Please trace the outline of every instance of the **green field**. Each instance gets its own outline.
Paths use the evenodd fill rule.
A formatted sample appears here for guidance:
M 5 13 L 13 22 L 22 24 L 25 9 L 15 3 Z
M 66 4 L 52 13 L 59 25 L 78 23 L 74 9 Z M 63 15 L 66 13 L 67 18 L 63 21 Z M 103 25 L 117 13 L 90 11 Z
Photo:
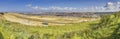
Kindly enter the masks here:
M 119 31 L 120 27 L 120 12 L 117 12 L 117 13 L 110 15 L 106 15 L 101 17 L 101 20 L 90 21 L 86 22 L 82 22 L 70 24 L 66 24 L 61 26 L 62 25 L 58 26 L 60 25 L 56 25 L 40 26 L 36 26 L 24 25 L 19 23 L 7 21 L 8 20 L 4 19 L 4 16 L 3 18 L 1 14 L 0 25 L 0 39 L 120 39 L 120 29 Z M 29 18 L 25 18 L 23 19 L 27 19 Z M 31 20 L 33 20 L 32 18 Z

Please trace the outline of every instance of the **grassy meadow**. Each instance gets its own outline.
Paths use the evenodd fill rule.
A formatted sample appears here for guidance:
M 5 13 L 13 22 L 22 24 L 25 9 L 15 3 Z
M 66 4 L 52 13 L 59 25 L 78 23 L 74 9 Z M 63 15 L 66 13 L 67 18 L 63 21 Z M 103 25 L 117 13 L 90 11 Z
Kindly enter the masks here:
M 106 15 L 102 16 L 100 20 L 89 21 L 83 22 L 78 22 L 79 19 L 75 19 L 78 21 L 73 21 L 74 20 L 64 22 L 65 21 L 63 19 L 59 19 L 59 20 L 63 21 L 62 23 L 66 23 L 63 25 L 47 25 L 49 26 L 39 25 L 38 26 L 36 25 L 37 26 L 31 25 L 26 25 L 18 23 L 17 22 L 19 21 L 13 22 L 9 21 L 5 19 L 3 15 L 0 15 L 0 39 L 120 39 L 120 12 L 117 12 L 111 15 Z M 32 20 L 32 21 L 36 22 L 34 21 L 38 21 L 38 19 L 34 20 L 36 19 L 32 19 L 27 17 L 25 18 L 19 17 L 19 18 Z M 59 22 L 61 21 L 58 21 L 57 22 L 58 18 L 54 23 L 51 19 L 49 22 L 54 24 Z M 69 24 L 71 21 L 74 22 L 76 23 Z M 17 15 L 16 17 L 18 17 Z

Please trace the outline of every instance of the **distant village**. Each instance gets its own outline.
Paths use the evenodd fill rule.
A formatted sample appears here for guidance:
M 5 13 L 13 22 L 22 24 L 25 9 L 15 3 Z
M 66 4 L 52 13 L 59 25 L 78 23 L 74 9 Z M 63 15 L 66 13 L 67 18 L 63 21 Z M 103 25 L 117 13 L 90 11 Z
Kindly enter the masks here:
M 65 17 L 63 16 L 68 17 L 77 17 L 90 18 L 95 18 L 100 17 L 106 14 L 113 14 L 115 12 L 45 12 L 41 13 L 18 13 L 21 14 L 31 15 L 42 16 L 58 16 Z M 8 13 L 10 12 L 0 12 L 0 14 Z M 14 13 L 16 13 L 15 11 Z
M 44 12 L 44 13 L 24 13 L 24 14 L 27 14 L 27 15 L 37 15 L 38 16 L 39 15 L 39 16 L 61 16 L 62 17 L 63 16 L 64 17 L 65 16 L 65 17 L 83 17 L 83 18 L 97 18 L 102 16 L 106 14 L 113 14 L 114 12 Z M 23 13 L 22 13 L 23 14 Z

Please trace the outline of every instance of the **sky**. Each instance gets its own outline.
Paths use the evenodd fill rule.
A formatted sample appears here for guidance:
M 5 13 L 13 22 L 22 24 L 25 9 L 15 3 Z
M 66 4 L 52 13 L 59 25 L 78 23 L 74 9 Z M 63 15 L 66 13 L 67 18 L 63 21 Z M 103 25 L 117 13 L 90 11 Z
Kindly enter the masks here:
M 117 2 L 119 6 L 120 4 L 120 0 L 0 0 L 0 12 L 104 12 L 119 11 L 120 9 L 118 8 L 116 8 L 116 6 Z

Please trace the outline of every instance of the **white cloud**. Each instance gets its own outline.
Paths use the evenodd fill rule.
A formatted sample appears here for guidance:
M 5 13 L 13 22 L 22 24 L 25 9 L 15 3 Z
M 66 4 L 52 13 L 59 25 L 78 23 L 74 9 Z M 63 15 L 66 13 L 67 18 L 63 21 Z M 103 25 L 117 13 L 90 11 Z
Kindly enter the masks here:
M 31 4 L 27 5 L 27 6 L 35 10 L 45 10 L 48 11 L 49 10 L 60 11 L 58 10 L 63 11 L 68 11 L 77 10 L 77 8 L 69 7 L 60 7 L 56 6 L 44 7 L 37 6 L 33 6 Z
M 120 2 L 117 2 L 117 4 L 120 4 Z
M 37 10 L 37 11 L 70 11 L 70 12 L 108 12 L 108 11 L 119 11 L 120 10 L 119 8 L 116 8 L 116 5 L 118 6 L 118 5 L 120 5 L 120 2 L 117 2 L 117 3 L 112 3 L 112 2 L 109 2 L 106 4 L 106 7 L 103 7 L 103 6 L 93 6 L 93 7 L 88 7 L 88 8 L 75 8 L 75 7 L 59 7 L 59 6 L 49 6 L 49 7 L 34 6 L 32 4 L 29 4 L 27 6 L 30 7 L 31 9 L 33 9 L 33 10 Z M 120 7 L 120 6 L 119 6 Z
M 25 6 L 31 7 L 32 5 L 33 4 L 29 4 Z

